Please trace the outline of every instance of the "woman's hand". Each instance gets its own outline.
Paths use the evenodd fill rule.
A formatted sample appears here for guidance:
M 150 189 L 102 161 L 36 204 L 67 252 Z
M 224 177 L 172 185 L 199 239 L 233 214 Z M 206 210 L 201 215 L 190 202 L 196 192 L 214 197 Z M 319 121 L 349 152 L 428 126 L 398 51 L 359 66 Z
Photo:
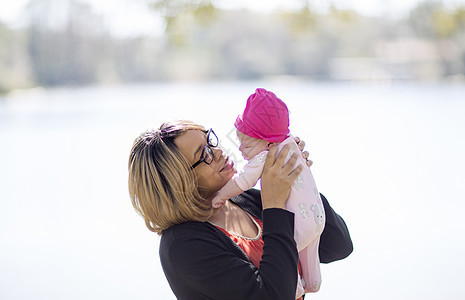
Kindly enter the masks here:
M 294 181 L 303 169 L 302 165 L 300 165 L 294 170 L 293 170 L 298 157 L 297 153 L 293 154 L 286 164 L 284 164 L 285 159 L 289 151 L 290 147 L 289 145 L 284 146 L 276 158 L 277 146 L 275 145 L 270 148 L 265 162 L 261 180 L 261 193 L 263 209 L 270 208 L 285 208 L 285 204 L 289 196 L 291 187 Z
M 298 146 L 301 152 L 302 157 L 306 160 L 306 163 L 308 167 L 312 166 L 313 162 L 312 160 L 308 159 L 309 155 L 309 153 L 308 151 L 304 151 L 305 143 L 305 142 L 298 137 L 294 137 L 294 139 Z

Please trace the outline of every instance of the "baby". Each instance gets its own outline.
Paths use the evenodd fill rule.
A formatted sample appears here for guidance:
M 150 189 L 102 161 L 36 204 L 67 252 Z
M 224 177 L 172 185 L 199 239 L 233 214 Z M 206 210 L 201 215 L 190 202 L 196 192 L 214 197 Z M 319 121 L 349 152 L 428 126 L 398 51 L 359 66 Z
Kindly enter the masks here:
M 286 162 L 295 152 L 301 153 L 293 137 L 289 132 L 289 113 L 286 104 L 272 92 L 260 88 L 249 97 L 243 114 L 239 115 L 235 122 L 238 137 L 241 143 L 239 150 L 248 162 L 244 168 L 238 173 L 219 191 L 217 196 L 212 200 L 212 206 L 216 208 L 221 207 L 225 201 L 253 187 L 261 177 L 268 150 L 272 144 L 277 143 L 280 151 L 287 143 L 291 146 Z M 320 236 L 324 228 L 325 220 L 324 208 L 311 172 L 300 154 L 296 166 L 301 163 L 305 166 L 291 188 L 290 195 L 285 208 L 295 214 L 295 231 L 294 236 L 297 246 L 302 273 L 297 284 L 296 299 L 300 297 L 305 293 L 318 291 L 321 283 L 320 265 L 318 251 Z

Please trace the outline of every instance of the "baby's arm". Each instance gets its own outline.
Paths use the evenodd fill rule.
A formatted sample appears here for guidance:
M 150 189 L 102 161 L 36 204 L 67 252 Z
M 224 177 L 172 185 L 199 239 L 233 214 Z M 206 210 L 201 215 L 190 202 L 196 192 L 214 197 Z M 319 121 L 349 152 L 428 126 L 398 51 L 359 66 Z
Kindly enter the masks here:
M 242 193 L 243 191 L 237 184 L 234 179 L 234 177 L 233 177 L 226 183 L 224 187 L 220 190 L 212 201 L 212 204 L 213 208 L 218 208 L 224 205 L 225 201 L 229 199 Z
M 218 208 L 224 205 L 225 201 L 231 198 L 240 194 L 244 191 L 249 189 L 253 187 L 261 176 L 268 151 L 263 151 L 251 159 L 238 174 L 235 174 L 218 193 L 212 201 L 212 205 L 214 208 Z

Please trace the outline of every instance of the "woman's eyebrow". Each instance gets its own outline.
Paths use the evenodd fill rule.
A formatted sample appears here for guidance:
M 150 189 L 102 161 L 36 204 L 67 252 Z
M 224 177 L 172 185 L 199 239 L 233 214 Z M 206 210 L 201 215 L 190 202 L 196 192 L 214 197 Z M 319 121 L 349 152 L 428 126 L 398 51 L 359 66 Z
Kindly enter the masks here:
M 202 145 L 200 145 L 196 150 L 194 153 L 194 160 L 195 158 L 196 157 L 198 152 L 202 150 L 204 146 Z

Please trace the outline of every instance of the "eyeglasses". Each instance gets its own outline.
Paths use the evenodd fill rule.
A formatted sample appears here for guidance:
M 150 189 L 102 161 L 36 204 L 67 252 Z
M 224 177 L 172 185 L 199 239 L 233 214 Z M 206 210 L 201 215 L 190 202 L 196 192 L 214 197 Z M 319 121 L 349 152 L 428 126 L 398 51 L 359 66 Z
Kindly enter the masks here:
M 212 149 L 210 148 L 217 147 L 218 145 L 218 138 L 212 129 L 208 129 L 210 130 L 205 131 L 207 142 L 207 143 L 202 150 L 201 154 L 200 159 L 191 166 L 191 169 L 193 169 L 201 163 L 203 162 L 209 165 L 211 164 L 214 158 L 214 154 Z

